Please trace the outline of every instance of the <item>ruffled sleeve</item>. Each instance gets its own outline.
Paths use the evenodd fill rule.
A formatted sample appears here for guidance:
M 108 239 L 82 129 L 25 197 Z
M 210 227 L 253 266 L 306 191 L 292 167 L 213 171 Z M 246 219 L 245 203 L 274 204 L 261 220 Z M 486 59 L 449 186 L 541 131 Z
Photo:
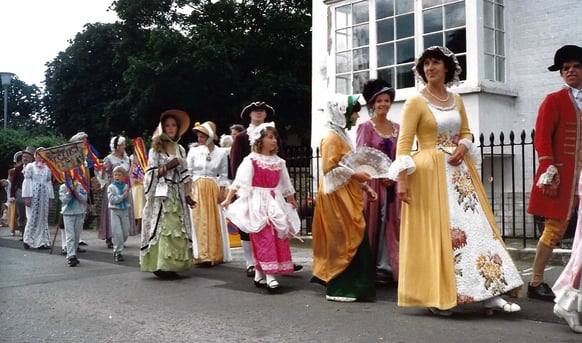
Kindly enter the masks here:
M 150 149 L 148 157 L 148 162 L 144 178 L 144 190 L 146 199 L 150 199 L 154 197 L 156 187 L 160 179 L 158 176 L 158 170 L 160 163 L 160 154 L 156 152 L 152 149 Z
M 412 158 L 412 149 L 417 129 L 421 116 L 421 112 L 420 108 L 422 100 L 418 95 L 407 99 L 403 107 L 402 118 L 397 144 L 396 157 L 389 169 L 388 177 L 396 182 L 399 173 L 405 170 L 408 175 L 412 174 L 416 168 L 415 164 Z
M 21 196 L 24 198 L 29 198 L 33 196 L 33 186 L 32 173 L 33 163 L 29 163 L 24 169 L 24 178 L 22 186 L 22 191 Z
M 237 170 L 236 177 L 231 186 L 229 188 L 234 189 L 237 191 L 237 195 L 241 197 L 248 196 L 251 188 L 253 175 L 254 172 L 251 159 L 248 156 L 243 159 Z
M 281 194 L 285 197 L 295 194 L 295 190 L 291 182 L 291 181 L 284 159 L 282 162 L 281 174 L 279 179 L 279 183 L 277 187 Z

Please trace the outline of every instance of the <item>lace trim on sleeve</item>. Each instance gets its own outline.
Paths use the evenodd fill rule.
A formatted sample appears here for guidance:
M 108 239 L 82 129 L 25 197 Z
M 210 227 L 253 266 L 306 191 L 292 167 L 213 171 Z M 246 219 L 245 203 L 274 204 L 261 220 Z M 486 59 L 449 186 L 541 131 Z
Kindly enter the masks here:
M 388 173 L 388 178 L 394 181 L 398 181 L 398 176 L 402 170 L 406 170 L 408 175 L 414 173 L 416 166 L 411 156 L 407 155 L 402 155 L 398 156 L 390 166 Z
M 348 168 L 339 166 L 330 170 L 323 176 L 324 188 L 324 193 L 327 194 L 331 193 L 344 186 L 350 181 L 351 177 L 354 173 L 354 171 Z
M 463 145 L 468 148 L 468 153 L 471 158 L 476 166 L 480 165 L 482 161 L 481 162 L 481 157 L 479 149 L 475 146 L 475 144 L 468 139 L 465 138 L 460 140 L 458 144 Z

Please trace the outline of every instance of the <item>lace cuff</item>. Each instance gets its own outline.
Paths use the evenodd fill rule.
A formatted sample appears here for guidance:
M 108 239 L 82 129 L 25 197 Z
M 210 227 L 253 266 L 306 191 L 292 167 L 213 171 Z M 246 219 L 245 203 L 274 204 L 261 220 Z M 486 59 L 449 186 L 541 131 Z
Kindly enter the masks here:
M 354 171 L 348 168 L 339 166 L 330 170 L 325 174 L 323 178 L 324 184 L 324 193 L 329 194 L 344 186 L 350 181 L 351 177 L 354 173 Z
M 398 181 L 398 175 L 404 170 L 406 170 L 408 175 L 412 174 L 416 170 L 416 166 L 411 156 L 407 155 L 401 155 L 396 157 L 395 161 L 391 163 L 388 173 L 388 178 L 394 181 Z
M 542 186 L 547 185 L 551 184 L 555 179 L 555 181 L 558 185 L 560 181 L 560 177 L 557 169 L 554 165 L 550 165 L 544 173 L 540 175 L 540 176 L 536 185 L 539 187 L 544 187 Z

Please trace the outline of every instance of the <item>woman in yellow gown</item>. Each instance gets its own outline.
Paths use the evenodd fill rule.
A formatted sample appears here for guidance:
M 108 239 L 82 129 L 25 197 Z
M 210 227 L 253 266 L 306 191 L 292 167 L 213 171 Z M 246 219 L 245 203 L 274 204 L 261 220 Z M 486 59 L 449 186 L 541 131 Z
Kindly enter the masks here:
M 501 298 L 503 294 L 518 294 L 523 282 L 504 245 L 491 210 L 475 164 L 479 158 L 478 149 L 473 145 L 463 102 L 460 96 L 450 93 L 445 87 L 457 82 L 461 69 L 454 54 L 445 47 L 430 47 L 423 52 L 414 69 L 425 86 L 418 95 L 408 98 L 404 105 L 395 161 L 390 165 L 390 178 L 397 181 L 397 196 L 403 200 L 400 235 L 400 263 L 398 293 L 398 305 L 409 307 L 427 307 L 433 314 L 452 315 L 451 309 L 461 304 L 483 302 L 484 308 L 506 312 L 519 312 L 520 307 Z M 418 153 L 411 154 L 414 138 L 418 141 Z
M 374 272 L 363 209 L 363 198 L 362 189 L 367 192 L 369 199 L 377 200 L 377 193 L 365 182 L 371 179 L 368 173 L 356 172 L 339 164 L 343 156 L 356 149 L 346 133 L 359 117 L 358 112 L 361 107 L 355 96 L 337 95 L 327 103 L 326 113 L 328 117 L 327 127 L 329 131 L 320 144 L 321 159 L 323 174 L 317 195 L 312 228 L 313 258 L 313 281 L 326 286 L 326 299 L 332 301 L 349 302 L 359 300 L 369 300 L 375 296 Z

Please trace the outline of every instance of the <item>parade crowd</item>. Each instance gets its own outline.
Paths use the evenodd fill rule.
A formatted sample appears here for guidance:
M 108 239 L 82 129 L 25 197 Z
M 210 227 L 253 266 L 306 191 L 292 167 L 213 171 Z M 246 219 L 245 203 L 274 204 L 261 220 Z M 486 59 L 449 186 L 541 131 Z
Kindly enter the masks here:
M 519 298 L 524 283 L 505 246 L 479 177 L 480 154 L 473 141 L 462 97 L 448 89 L 459 83 L 460 67 L 455 54 L 443 46 L 428 47 L 416 61 L 413 71 L 424 87 L 405 101 L 399 124 L 391 121 L 389 113 L 397 91 L 384 79 L 372 79 L 363 84 L 362 99 L 357 95 L 331 94 L 324 103 L 325 133 L 320 141 L 321 175 L 312 222 L 313 264 L 311 281 L 324 286 L 326 300 L 338 302 L 373 301 L 379 286 L 398 287 L 398 306 L 426 308 L 431 315 L 452 316 L 458 306 L 479 303 L 488 311 L 519 312 L 522 307 L 508 298 Z M 101 160 L 92 159 L 88 135 L 79 131 L 69 142 L 83 142 L 86 178 L 63 178 L 56 195 L 54 191 L 55 174 L 42 148 L 27 147 L 13 156 L 15 165 L 2 185 L 7 193 L 6 216 L 11 236 L 20 236 L 24 249 L 48 249 L 52 246 L 48 223 L 49 209 L 57 196 L 60 201 L 61 248 L 69 267 L 79 266 L 78 253 L 83 251 L 82 232 L 88 213 L 95 212 L 95 190 L 103 190 L 98 236 L 112 251 L 112 260 L 123 263 L 124 244 L 130 235 L 140 235 L 140 269 L 163 279 L 175 279 L 195 265 L 208 268 L 232 260 L 227 225 L 238 228 L 247 275 L 255 286 L 276 294 L 280 286 L 278 276 L 301 270 L 302 266 L 294 263 L 289 242 L 299 234 L 300 224 L 294 187 L 287 169 L 283 147 L 275 122 L 275 109 L 261 100 L 245 105 L 239 117 L 249 125 L 232 124 L 229 134 L 220 136 L 213 121 L 191 123 L 189 114 L 176 108 L 162 112 L 148 154 L 134 147 L 134 153 L 128 157 L 126 138 L 120 135 L 110 138 L 110 153 Z M 582 333 L 579 315 L 582 310 L 582 220 L 579 216 L 570 260 L 553 287 L 544 282 L 544 270 L 554 248 L 563 237 L 570 221 L 575 220 L 582 190 L 582 46 L 566 45 L 556 51 L 550 71 L 559 71 L 565 86 L 546 96 L 539 108 L 534 141 L 538 162 L 527 212 L 544 218 L 544 230 L 538 242 L 531 280 L 527 284 L 528 298 L 554 302 L 553 313 L 565 321 L 573 332 Z M 366 106 L 371 119 L 357 125 L 355 143 L 347 132 L 356 125 L 362 106 Z M 198 140 L 186 149 L 179 141 L 188 130 L 193 130 Z

